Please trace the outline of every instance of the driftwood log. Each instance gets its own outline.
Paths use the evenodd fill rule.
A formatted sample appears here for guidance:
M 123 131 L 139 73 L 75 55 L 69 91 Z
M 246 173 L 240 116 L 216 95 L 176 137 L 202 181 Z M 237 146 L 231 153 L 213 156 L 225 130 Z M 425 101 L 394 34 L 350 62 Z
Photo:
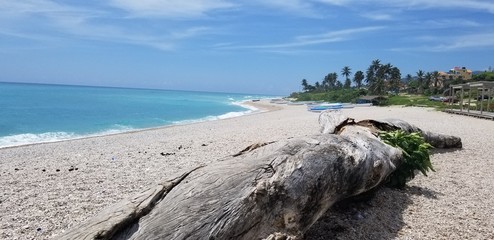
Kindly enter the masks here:
M 401 163 L 402 154 L 400 150 L 385 144 L 375 135 L 375 131 L 400 128 L 409 131 L 415 131 L 419 129 L 402 121 L 379 121 L 369 120 L 358 122 L 331 112 L 325 112 L 319 117 L 323 133 L 314 136 L 267 144 L 259 144 L 255 147 L 250 147 L 235 155 L 210 165 L 196 168 L 174 179 L 147 190 L 136 196 L 107 209 L 88 221 L 64 234 L 60 239 L 261 239 L 298 239 L 337 201 L 370 190 L 378 185 Z M 461 147 L 461 142 L 459 138 L 420 131 L 428 141 L 439 147 Z

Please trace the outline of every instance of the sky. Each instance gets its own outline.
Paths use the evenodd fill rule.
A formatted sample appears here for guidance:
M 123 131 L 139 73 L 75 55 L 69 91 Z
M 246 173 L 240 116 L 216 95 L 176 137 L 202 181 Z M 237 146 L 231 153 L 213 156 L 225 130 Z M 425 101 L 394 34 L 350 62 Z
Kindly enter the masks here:
M 364 72 L 373 60 L 378 59 L 383 63 L 389 63 L 399 68 L 403 77 L 407 74 L 415 75 L 417 71 L 447 71 L 455 66 L 466 67 L 473 70 L 485 70 L 494 65 L 494 1 L 490 0 L 238 0 L 57 0 L 0 0 L 0 82 L 20 82 L 125 87 L 283 95 L 301 90 L 301 79 L 307 79 L 309 83 L 320 81 L 329 73 L 335 72 L 339 74 L 344 66 L 350 66 L 352 74 L 359 70 Z M 343 81 L 344 77 L 340 75 L 338 80 Z

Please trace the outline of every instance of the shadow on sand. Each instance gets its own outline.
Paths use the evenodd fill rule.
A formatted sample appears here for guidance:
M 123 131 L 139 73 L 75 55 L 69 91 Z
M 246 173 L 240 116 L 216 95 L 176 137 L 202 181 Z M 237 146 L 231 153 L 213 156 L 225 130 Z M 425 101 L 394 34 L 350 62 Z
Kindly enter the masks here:
M 425 188 L 414 186 L 406 186 L 403 190 L 380 187 L 370 192 L 338 202 L 329 210 L 325 214 L 320 220 L 313 225 L 305 235 L 304 239 L 311 240 L 334 239 L 392 239 L 400 237 L 398 232 L 407 225 L 403 221 L 403 213 L 412 202 L 409 196 L 418 195 L 431 199 L 436 199 L 443 194 Z

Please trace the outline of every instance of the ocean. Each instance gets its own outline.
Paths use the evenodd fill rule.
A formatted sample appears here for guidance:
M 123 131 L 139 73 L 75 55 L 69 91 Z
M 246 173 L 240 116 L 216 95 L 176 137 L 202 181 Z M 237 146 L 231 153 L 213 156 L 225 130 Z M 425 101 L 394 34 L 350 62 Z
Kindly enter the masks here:
M 0 148 L 5 147 L 44 142 L 49 142 L 110 134 L 142 129 L 228 118 L 249 114 L 257 110 L 241 103 L 251 99 L 269 98 L 273 96 L 224 93 L 220 93 L 162 90 L 138 89 L 99 87 L 14 83 L 0 83 Z

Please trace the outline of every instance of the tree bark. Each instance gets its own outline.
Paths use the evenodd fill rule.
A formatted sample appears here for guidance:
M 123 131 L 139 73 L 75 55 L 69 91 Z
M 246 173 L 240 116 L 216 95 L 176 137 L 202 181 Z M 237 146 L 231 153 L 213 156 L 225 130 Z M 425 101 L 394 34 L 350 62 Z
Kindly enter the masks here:
M 195 169 L 173 180 L 146 191 L 138 196 L 106 210 L 84 224 L 68 232 L 60 239 L 263 239 L 282 239 L 286 237 L 293 239 L 300 237 L 337 201 L 370 190 L 379 184 L 392 172 L 402 159 L 401 151 L 383 143 L 375 136 L 375 124 L 357 124 L 352 120 L 337 116 L 329 116 L 322 115 L 320 120 L 324 130 L 331 129 L 339 134 L 324 133 L 308 137 L 267 144 L 256 144 L 231 157 L 213 164 Z M 385 125 L 397 126 L 384 121 Z M 326 129 L 323 124 L 332 124 Z

